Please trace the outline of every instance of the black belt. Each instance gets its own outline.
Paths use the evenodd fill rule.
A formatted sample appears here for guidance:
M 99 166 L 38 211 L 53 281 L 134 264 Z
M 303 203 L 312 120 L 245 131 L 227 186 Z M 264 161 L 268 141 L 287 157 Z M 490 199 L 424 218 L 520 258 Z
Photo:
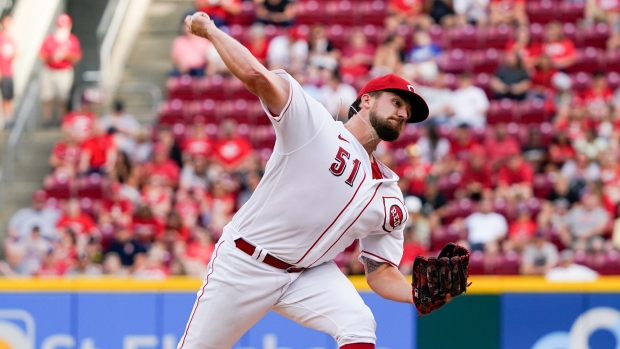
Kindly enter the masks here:
M 295 273 L 303 271 L 306 268 L 300 267 L 296 267 L 277 258 L 269 254 L 266 254 L 263 260 L 264 263 L 276 268 L 284 270 L 289 273 Z M 256 247 L 245 240 L 239 237 L 235 242 L 236 247 L 252 257 L 256 249 Z

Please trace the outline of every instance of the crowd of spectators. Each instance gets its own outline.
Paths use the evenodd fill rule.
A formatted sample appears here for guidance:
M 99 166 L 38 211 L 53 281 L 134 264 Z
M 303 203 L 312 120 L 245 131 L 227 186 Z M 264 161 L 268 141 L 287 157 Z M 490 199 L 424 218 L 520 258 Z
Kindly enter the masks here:
M 196 0 L 195 8 L 207 12 L 218 26 L 239 40 L 269 69 L 284 69 L 294 76 L 309 94 L 325 105 L 335 118 L 346 122 L 347 110 L 361 85 L 376 76 L 394 72 L 412 82 L 428 103 L 432 114 L 424 124 L 408 125 L 398 142 L 381 144 L 374 155 L 397 172 L 410 216 L 405 231 L 405 250 L 400 269 L 408 275 L 418 254 L 435 254 L 447 241 L 456 241 L 472 249 L 471 274 L 546 274 L 554 280 L 620 273 L 620 132 L 620 26 L 618 1 L 507 0 L 327 1 L 307 0 Z M 93 114 L 87 93 L 79 107 L 62 118 L 62 137 L 49 156 L 52 169 L 41 190 L 34 193 L 32 207 L 20 210 L 9 222 L 9 235 L 4 244 L 6 260 L 0 267 L 0 273 L 11 275 L 128 275 L 156 277 L 179 274 L 202 276 L 223 227 L 256 189 L 276 138 L 255 97 L 230 75 L 211 43 L 182 30 L 172 45 L 167 99 L 154 125 L 140 125 L 118 100 L 107 117 Z M 356 243 L 336 259 L 344 274 L 363 274 L 363 267 L 357 260 Z

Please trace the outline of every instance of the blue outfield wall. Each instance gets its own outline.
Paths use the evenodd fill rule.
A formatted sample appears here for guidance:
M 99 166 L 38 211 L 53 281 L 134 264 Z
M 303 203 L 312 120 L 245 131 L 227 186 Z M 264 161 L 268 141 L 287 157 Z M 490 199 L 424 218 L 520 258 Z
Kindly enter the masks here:
M 174 349 L 183 332 L 195 300 L 195 293 L 185 292 L 138 292 L 116 293 L 76 292 L 20 293 L 0 293 L 0 348 L 25 349 Z M 234 349 L 333 349 L 337 347 L 333 339 L 326 334 L 303 327 L 275 313 L 270 313 L 258 323 L 235 345 Z M 373 312 L 377 321 L 378 349 L 413 349 L 416 336 L 416 315 L 413 306 L 384 300 L 372 293 L 361 292 L 362 297 Z

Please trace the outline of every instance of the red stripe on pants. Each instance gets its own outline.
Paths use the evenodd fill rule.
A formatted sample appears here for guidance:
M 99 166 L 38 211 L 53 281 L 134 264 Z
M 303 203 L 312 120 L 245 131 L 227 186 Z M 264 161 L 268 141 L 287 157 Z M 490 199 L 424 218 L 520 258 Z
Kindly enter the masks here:
M 364 343 L 355 343 L 351 344 L 347 344 L 339 348 L 342 349 L 375 349 L 375 345 L 374 344 Z

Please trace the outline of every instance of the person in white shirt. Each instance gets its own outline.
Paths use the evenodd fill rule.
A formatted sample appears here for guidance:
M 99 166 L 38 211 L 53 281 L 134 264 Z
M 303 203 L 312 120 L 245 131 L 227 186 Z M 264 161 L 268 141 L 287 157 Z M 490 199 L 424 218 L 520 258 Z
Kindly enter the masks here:
M 300 29 L 296 28 L 286 28 L 282 35 L 274 37 L 269 43 L 266 60 L 269 69 L 284 69 L 288 71 L 295 72 L 305 66 L 309 55 L 309 48 L 308 43 Z
M 465 123 L 475 128 L 483 128 L 486 124 L 486 114 L 489 108 L 490 104 L 489 100 L 485 92 L 481 88 L 474 85 L 472 75 L 466 72 L 460 74 L 458 78 L 458 87 L 453 93 L 450 106 L 452 117 L 452 122 L 454 126 Z
M 582 282 L 595 281 L 598 277 L 598 273 L 584 265 L 575 264 L 573 260 L 574 252 L 567 248 L 560 253 L 560 264 L 556 267 L 549 270 L 545 276 L 547 281 L 556 282 Z
M 133 115 L 126 113 L 125 108 L 125 104 L 121 99 L 114 102 L 112 113 L 103 117 L 99 120 L 100 126 L 106 131 L 113 127 L 117 131 L 115 134 L 115 140 L 119 149 L 127 154 L 133 154 L 136 149 L 136 140 L 141 128 L 140 124 Z
M 404 229 L 408 216 L 397 175 L 372 154 L 381 141 L 395 141 L 409 122 L 422 122 L 428 117 L 428 106 L 407 81 L 392 74 L 370 80 L 359 92 L 348 112 L 349 119 L 345 124 L 334 119 L 323 105 L 306 94 L 300 84 L 284 70 L 269 71 L 241 44 L 216 27 L 207 14 L 200 12 L 186 18 L 185 22 L 194 34 L 209 39 L 217 49 L 230 71 L 253 93 L 257 95 L 276 133 L 276 142 L 262 178 L 254 193 L 225 227 L 213 253 L 203 285 L 199 292 L 184 333 L 178 344 L 179 349 L 231 348 L 248 330 L 270 310 L 307 327 L 330 334 L 340 349 L 374 349 L 376 340 L 374 315 L 333 259 L 358 239 L 360 246 L 359 260 L 365 265 L 366 279 L 372 290 L 385 299 L 413 305 L 413 287 L 397 268 L 403 254 Z
M 32 203 L 31 207 L 23 208 L 17 211 L 10 219 L 8 223 L 8 234 L 13 237 L 18 238 L 29 237 L 34 227 L 37 227 L 42 237 L 49 239 L 53 241 L 57 240 L 56 228 L 56 224 L 60 216 L 60 211 L 54 208 L 45 206 L 47 195 L 44 190 L 37 190 L 32 197 Z
M 498 242 L 505 237 L 508 231 L 508 225 L 505 217 L 498 213 L 492 211 L 493 207 L 491 200 L 487 199 L 483 199 L 479 204 L 478 212 L 473 213 L 467 217 L 466 217 L 464 222 L 468 233 L 468 241 L 470 244 L 472 250 L 484 250 L 485 245 Z
M 326 82 L 321 88 L 321 99 L 323 104 L 334 118 L 338 117 L 338 120 L 342 121 L 346 121 L 349 107 L 355 100 L 357 95 L 357 92 L 353 86 L 343 82 L 338 72 L 334 71 L 329 73 L 329 77 Z

